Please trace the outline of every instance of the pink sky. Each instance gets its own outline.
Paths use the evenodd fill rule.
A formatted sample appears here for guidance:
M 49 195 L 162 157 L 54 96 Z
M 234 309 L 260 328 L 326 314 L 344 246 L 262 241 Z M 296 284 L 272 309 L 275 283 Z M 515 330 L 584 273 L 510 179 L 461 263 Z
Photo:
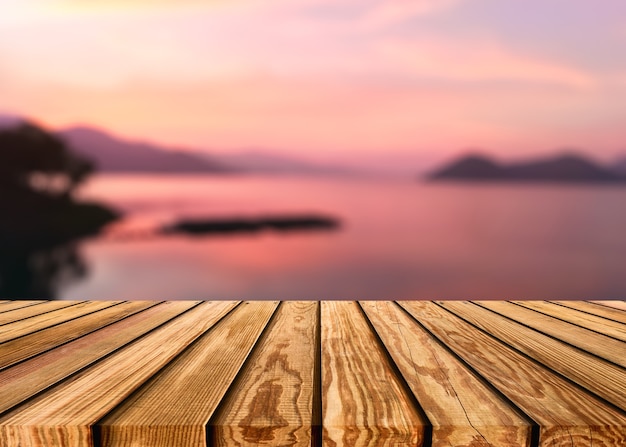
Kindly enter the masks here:
M 561 147 L 580 147 L 602 159 L 626 152 L 626 4 L 623 0 L 413 0 L 264 0 L 164 1 L 0 0 L 0 112 L 30 116 L 54 128 L 88 123 L 127 137 L 215 150 L 263 147 L 310 155 L 383 151 L 449 155 L 468 147 L 481 147 L 492 153 L 512 157 L 544 152 Z

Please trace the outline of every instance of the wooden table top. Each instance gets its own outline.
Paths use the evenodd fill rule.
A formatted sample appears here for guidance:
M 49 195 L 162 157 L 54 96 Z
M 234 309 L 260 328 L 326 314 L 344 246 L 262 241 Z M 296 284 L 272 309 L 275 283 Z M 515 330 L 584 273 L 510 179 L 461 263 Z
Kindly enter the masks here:
M 79 447 L 326 446 L 331 447 L 392 446 L 492 446 L 497 447 L 626 446 L 626 302 L 622 301 L 360 301 L 241 301 L 0 301 L 0 447 Z

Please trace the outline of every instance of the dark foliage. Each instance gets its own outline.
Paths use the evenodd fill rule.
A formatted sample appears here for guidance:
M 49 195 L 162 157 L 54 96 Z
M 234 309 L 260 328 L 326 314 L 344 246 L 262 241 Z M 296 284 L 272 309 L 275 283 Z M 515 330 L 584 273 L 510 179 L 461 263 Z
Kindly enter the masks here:
M 75 242 L 82 237 L 96 234 L 103 226 L 119 217 L 116 212 L 97 204 L 77 203 L 72 196 L 75 188 L 93 172 L 93 165 L 87 160 L 72 153 L 60 139 L 31 123 L 23 123 L 14 128 L 0 131 L 0 295 L 4 298 L 53 298 L 57 286 L 64 278 L 81 276 L 85 269 L 75 249 Z
M 23 123 L 16 127 L 0 131 L 0 182 L 7 188 L 16 188 L 20 190 L 34 190 L 42 194 L 51 195 L 68 195 L 94 170 L 91 162 L 70 152 L 62 140 L 31 123 Z

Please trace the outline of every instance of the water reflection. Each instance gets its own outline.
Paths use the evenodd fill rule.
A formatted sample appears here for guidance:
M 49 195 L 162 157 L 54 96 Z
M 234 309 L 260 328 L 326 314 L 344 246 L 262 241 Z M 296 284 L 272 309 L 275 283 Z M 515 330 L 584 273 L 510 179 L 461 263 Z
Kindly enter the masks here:
M 89 277 L 60 292 L 63 299 L 105 298 L 112 299 L 586 299 L 622 298 L 626 292 L 623 266 L 626 261 L 626 206 L 626 189 L 622 186 L 590 187 L 582 185 L 475 185 L 421 184 L 408 180 L 294 178 L 118 175 L 95 177 L 84 192 L 86 198 L 114 203 L 126 212 L 126 218 L 103 238 L 91 240 L 81 248 L 90 265 Z M 285 215 L 316 214 L 340 218 L 340 231 L 293 232 L 264 232 L 207 237 L 190 237 L 185 234 L 120 240 L 115 235 L 143 233 L 185 220 L 218 219 L 225 216 Z
M 0 252 L 0 297 L 14 299 L 53 299 L 57 298 L 59 290 L 77 280 L 87 276 L 87 265 L 80 255 L 77 246 L 77 242 L 67 244 L 38 250 L 13 250 Z

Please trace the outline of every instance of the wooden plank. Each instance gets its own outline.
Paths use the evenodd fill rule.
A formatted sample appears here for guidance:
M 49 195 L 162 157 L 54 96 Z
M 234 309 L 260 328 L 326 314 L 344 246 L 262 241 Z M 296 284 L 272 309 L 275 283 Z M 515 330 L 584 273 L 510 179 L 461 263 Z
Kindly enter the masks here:
M 596 304 L 579 301 L 549 301 L 551 302 L 566 307 L 588 313 L 624 324 L 626 324 L 626 313 L 619 310 L 596 305 Z
M 166 324 L 152 331 L 123 349 L 115 353 L 10 411 L 0 418 L 0 445 L 39 447 L 57 446 L 68 447 L 84 447 L 93 446 L 91 426 L 119 404 L 211 327 L 236 305 L 231 302 L 204 302 Z
M 425 438 L 425 429 L 428 424 L 420 415 L 407 391 L 398 378 L 360 310 L 355 302 L 325 301 L 321 303 L 322 395 L 323 445 L 328 446 L 362 447 L 367 446 L 422 446 Z
M 519 322 L 538 331 L 551 336 L 624 367 L 626 367 L 626 346 L 624 342 L 606 336 L 571 323 L 504 301 L 481 301 L 476 304 Z
M 0 415 L 18 404 L 57 383 L 79 370 L 86 367 L 184 312 L 195 306 L 198 302 L 168 302 L 152 308 L 146 311 L 122 320 L 90 334 L 10 368 L 0 371 Z
M 131 301 L 118 304 L 80 317 L 55 326 L 44 329 L 0 344 L 0 370 L 11 365 L 80 337 L 154 305 L 159 302 L 137 301 Z
M 595 398 L 578 387 L 556 375 L 547 369 L 516 352 L 501 342 L 470 325 L 432 302 L 406 301 L 401 303 L 412 315 L 534 420 L 540 425 L 540 443 L 541 447 L 556 446 L 614 446 L 626 444 L 626 416 L 621 412 Z
M 49 301 L 31 306 L 22 307 L 6 312 L 0 314 L 0 334 L 3 335 L 7 329 L 1 326 L 13 323 L 19 320 L 29 318 L 59 309 L 76 305 L 82 302 L 74 301 Z
M 259 301 L 244 303 L 212 330 L 200 339 L 99 423 L 104 447 L 133 447 L 141 440 L 141 445 L 156 447 L 184 446 L 189 447 L 205 447 L 207 438 L 206 425 L 243 364 L 277 306 L 277 302 Z
M 626 301 L 608 300 L 601 300 L 599 301 L 591 301 L 592 303 L 624 311 L 626 311 Z
M 460 361 L 393 303 L 366 301 L 361 305 L 433 426 L 432 446 L 529 446 L 531 437 L 531 424 L 494 391 L 479 379 Z
M 622 341 L 626 341 L 626 325 L 609 320 L 572 309 L 566 308 L 549 302 L 527 301 L 512 301 L 513 303 L 577 325 Z
M 295 447 L 311 447 L 313 416 L 313 398 L 316 349 L 319 341 L 318 302 L 288 302 L 282 304 L 271 324 L 246 363 L 231 391 L 220 405 L 217 414 L 211 421 L 213 444 L 217 447 L 271 445 L 287 445 Z
M 439 301 L 438 304 L 494 336 L 506 344 L 515 348 L 551 369 L 583 386 L 588 390 L 626 411 L 626 369 L 605 361 L 540 333 L 469 302 L 449 301 Z M 626 354 L 626 343 L 623 350 Z
M 83 302 L 67 307 L 60 308 L 46 313 L 31 317 L 25 320 L 16 321 L 3 326 L 0 333 L 0 344 L 40 330 L 51 327 L 81 316 L 103 309 L 119 304 L 121 302 L 109 301 L 91 301 L 89 302 Z
M 2 313 L 13 310 L 31 306 L 42 303 L 47 302 L 42 300 L 36 301 L 32 300 L 26 301 L 21 301 L 17 300 L 15 301 L 7 301 L 3 302 L 0 306 L 0 313 Z

